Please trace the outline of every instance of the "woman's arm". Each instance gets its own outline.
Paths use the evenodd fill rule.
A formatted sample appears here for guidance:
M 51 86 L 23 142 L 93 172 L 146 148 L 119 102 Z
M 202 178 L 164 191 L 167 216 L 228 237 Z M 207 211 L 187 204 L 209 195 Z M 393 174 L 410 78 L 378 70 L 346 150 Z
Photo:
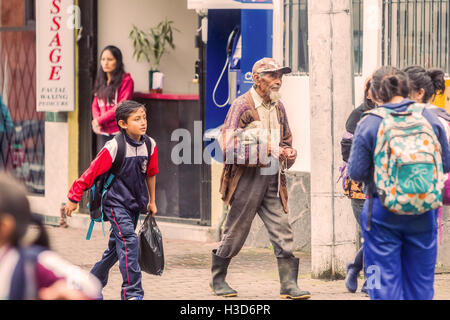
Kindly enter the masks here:
M 117 97 L 117 104 L 112 108 L 103 114 L 102 116 L 98 117 L 98 124 L 101 126 L 112 121 L 114 121 L 115 117 L 115 113 L 118 104 L 123 101 L 132 99 L 134 90 L 134 84 L 132 79 L 131 76 L 127 75 L 123 78 L 121 85 L 118 90 Z
M 373 117 L 369 116 L 359 123 L 356 129 L 351 148 L 348 164 L 348 172 L 351 179 L 355 181 L 369 183 L 372 178 L 373 156 L 374 147 L 376 139 L 376 133 L 378 129 L 378 124 L 375 123 Z

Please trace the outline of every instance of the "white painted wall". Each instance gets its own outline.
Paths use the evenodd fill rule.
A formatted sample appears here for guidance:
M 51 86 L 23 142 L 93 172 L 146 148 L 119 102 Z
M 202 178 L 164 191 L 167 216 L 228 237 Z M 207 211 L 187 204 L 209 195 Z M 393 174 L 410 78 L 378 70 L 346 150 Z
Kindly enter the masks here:
M 189 94 L 198 94 L 198 85 L 193 83 L 195 61 L 199 53 L 194 45 L 194 39 L 197 27 L 197 15 L 194 10 L 188 10 L 186 0 L 106 0 L 98 0 L 98 42 L 99 54 L 106 45 L 114 45 L 121 49 L 124 59 L 126 71 L 130 73 L 135 82 L 135 91 L 148 92 L 148 73 L 149 67 L 145 60 L 139 63 L 133 58 L 133 50 L 132 43 L 128 36 L 133 24 L 142 29 L 148 29 L 155 26 L 166 17 L 174 21 L 174 26 L 181 31 L 174 33 L 175 50 L 170 49 L 161 60 L 161 71 L 165 74 L 163 87 L 164 93 Z
M 311 168 L 310 119 L 309 90 L 309 76 L 288 75 L 283 78 L 283 85 L 281 90 L 282 96 L 282 100 L 285 105 L 291 130 L 293 134 L 293 145 L 298 151 L 299 155 L 295 164 L 290 170 L 297 171 L 310 172 Z M 380 64 L 381 41 L 380 36 L 381 15 L 379 11 L 380 5 L 380 0 L 368 0 L 365 4 L 363 63 L 363 75 L 354 77 L 354 108 L 358 107 L 363 101 L 363 88 L 366 77 L 378 68 Z M 279 0 L 273 0 L 273 57 L 282 64 L 283 60 L 283 25 L 284 21 L 283 10 L 283 1 Z M 345 114 L 345 119 L 349 116 Z
M 294 171 L 309 172 L 311 167 L 310 158 L 311 149 L 310 140 L 310 114 L 309 91 L 309 77 L 305 76 L 285 76 L 283 79 L 283 83 L 281 89 L 282 99 L 281 99 L 285 106 L 291 131 L 293 136 L 293 147 L 297 150 L 298 154 L 297 160 L 290 169 L 290 171 Z
M 69 190 L 68 179 L 68 169 L 69 151 L 68 143 L 69 139 L 68 134 L 68 126 L 67 122 L 49 122 L 45 121 L 45 196 L 29 196 L 30 205 L 33 212 L 49 216 L 60 216 L 60 211 L 61 203 L 67 202 L 67 195 Z

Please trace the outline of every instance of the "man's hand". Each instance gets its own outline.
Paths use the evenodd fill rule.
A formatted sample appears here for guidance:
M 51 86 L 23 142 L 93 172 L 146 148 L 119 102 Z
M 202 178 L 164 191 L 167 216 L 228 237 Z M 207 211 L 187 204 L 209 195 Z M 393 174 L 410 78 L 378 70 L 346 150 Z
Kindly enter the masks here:
M 269 146 L 269 155 L 273 156 L 273 157 L 282 161 L 286 160 L 287 156 L 287 148 L 280 147 L 276 146 L 276 147 Z
M 150 213 L 152 213 L 152 215 L 154 218 L 157 213 L 157 209 L 156 204 L 155 202 L 149 202 L 147 207 L 147 211 Z
M 286 151 L 286 155 L 288 160 L 292 160 L 296 159 L 297 155 L 297 150 L 293 148 L 287 148 L 285 149 Z
M 73 211 L 77 209 L 78 205 L 78 204 L 73 202 L 69 200 L 68 200 L 64 208 L 64 213 L 65 211 L 66 216 L 71 217 Z

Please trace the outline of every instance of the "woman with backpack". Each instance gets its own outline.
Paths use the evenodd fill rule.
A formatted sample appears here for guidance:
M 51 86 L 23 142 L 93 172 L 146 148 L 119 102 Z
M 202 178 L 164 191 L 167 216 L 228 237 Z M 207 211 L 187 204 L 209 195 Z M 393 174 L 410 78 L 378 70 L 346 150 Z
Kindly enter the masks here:
M 402 70 L 408 75 L 410 87 L 410 99 L 416 102 L 426 104 L 426 108 L 436 114 L 446 130 L 446 134 L 450 142 L 450 127 L 449 129 L 450 114 L 445 109 L 437 107 L 430 102 L 435 96 L 437 94 L 443 94 L 445 90 L 445 73 L 439 69 L 433 69 L 427 70 L 419 66 L 410 66 Z
M 436 212 L 441 203 L 441 185 L 443 185 L 443 172 L 450 172 L 450 151 L 444 128 L 435 114 L 409 100 L 409 85 L 408 76 L 403 72 L 393 67 L 385 66 L 375 72 L 371 81 L 371 94 L 378 107 L 371 111 L 358 123 L 352 145 L 348 167 L 349 175 L 352 180 L 365 182 L 366 186 L 365 191 L 369 198 L 365 203 L 361 216 L 361 225 L 364 241 L 365 272 L 367 279 L 367 288 L 371 299 L 419 299 L 423 300 L 432 299 L 434 294 L 434 274 L 437 252 L 437 225 L 435 217 Z M 411 129 L 411 122 L 416 126 Z
M 433 112 L 441 122 L 446 130 L 446 136 L 450 144 L 450 114 L 444 109 L 432 104 L 431 101 L 435 96 L 437 94 L 443 94 L 445 91 L 445 73 L 439 69 L 433 69 L 427 70 L 420 66 L 410 66 L 402 70 L 408 75 L 410 86 L 410 99 L 411 99 L 419 103 L 424 103 L 426 108 Z M 450 178 L 447 178 L 444 185 L 443 196 L 443 205 L 450 205 Z M 439 222 L 442 218 L 442 207 L 438 212 Z M 442 224 L 440 223 L 439 231 L 442 237 Z
M 346 165 L 348 161 L 350 153 L 353 137 L 356 127 L 364 112 L 372 109 L 376 106 L 371 99 L 370 88 L 370 84 L 371 76 L 366 81 L 364 87 L 364 99 L 362 104 L 351 112 L 345 124 L 346 131 L 341 141 L 341 151 L 344 164 L 344 173 L 346 170 Z M 348 178 L 348 176 L 344 174 L 344 179 L 343 183 L 344 189 L 344 193 L 351 201 L 351 206 L 356 220 L 358 224 L 358 242 L 361 238 L 360 221 L 360 217 L 366 197 L 363 190 L 363 184 L 360 182 L 356 182 Z M 348 291 L 354 293 L 356 292 L 358 285 L 358 277 L 360 272 L 363 268 L 363 249 L 360 242 L 359 245 L 359 249 L 352 263 L 347 264 L 346 271 L 345 285 Z M 367 293 L 365 285 L 365 281 L 360 292 Z

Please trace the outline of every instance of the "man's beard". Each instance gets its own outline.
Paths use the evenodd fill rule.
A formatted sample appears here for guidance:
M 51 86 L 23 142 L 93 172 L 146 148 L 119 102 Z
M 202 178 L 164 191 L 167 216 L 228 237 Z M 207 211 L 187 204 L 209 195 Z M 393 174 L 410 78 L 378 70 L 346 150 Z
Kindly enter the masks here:
M 270 98 L 271 102 L 277 102 L 281 97 L 281 93 L 280 95 L 279 91 L 271 90 L 270 93 Z

